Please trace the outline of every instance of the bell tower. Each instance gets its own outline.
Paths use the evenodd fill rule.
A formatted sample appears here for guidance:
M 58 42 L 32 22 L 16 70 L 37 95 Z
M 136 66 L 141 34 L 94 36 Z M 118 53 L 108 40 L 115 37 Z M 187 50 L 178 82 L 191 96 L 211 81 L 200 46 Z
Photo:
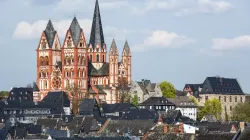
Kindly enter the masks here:
M 117 86 L 118 84 L 118 64 L 119 58 L 118 49 L 116 45 L 115 40 L 113 39 L 110 50 L 109 55 L 109 79 L 110 83 L 109 81 L 110 86 Z
M 47 24 L 46 28 L 43 32 L 40 39 L 39 44 L 36 51 L 37 51 L 37 84 L 40 90 L 42 95 L 41 99 L 46 95 L 48 91 L 50 91 L 53 87 L 52 78 L 53 80 L 53 67 L 56 66 L 58 61 L 61 61 L 61 54 L 59 38 L 57 32 L 54 28 L 52 23 L 50 19 Z M 60 84 L 61 82 L 60 77 L 58 81 L 57 79 L 59 85 L 58 88 L 59 89 L 61 88 Z
M 122 55 L 122 63 L 124 66 L 124 71 L 121 73 L 123 74 L 128 85 L 131 85 L 132 79 L 132 69 L 131 56 L 132 58 L 130 48 L 128 44 L 128 41 L 126 40 L 123 50 Z

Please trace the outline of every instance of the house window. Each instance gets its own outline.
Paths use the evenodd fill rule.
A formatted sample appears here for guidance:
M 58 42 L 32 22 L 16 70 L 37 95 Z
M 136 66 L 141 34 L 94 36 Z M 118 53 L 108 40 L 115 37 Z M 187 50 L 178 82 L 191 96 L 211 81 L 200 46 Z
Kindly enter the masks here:
M 224 96 L 224 102 L 226 102 L 226 96 Z
M 105 60 L 105 56 L 103 54 L 102 62 L 106 61 Z
M 243 101 L 242 97 L 241 96 L 240 99 L 242 103 Z
M 232 111 L 232 106 L 230 106 L 230 111 Z
M 165 109 L 165 106 L 163 106 L 163 109 Z
M 232 97 L 230 95 L 230 102 L 232 102 Z
M 235 102 L 237 102 L 237 95 L 235 98 Z
M 158 106 L 156 106 L 156 109 L 158 109 Z
M 208 96 L 205 96 L 205 101 L 209 100 L 208 99 Z
M 221 101 L 221 96 L 219 96 L 219 101 Z
M 198 98 L 198 102 L 200 102 L 200 98 Z

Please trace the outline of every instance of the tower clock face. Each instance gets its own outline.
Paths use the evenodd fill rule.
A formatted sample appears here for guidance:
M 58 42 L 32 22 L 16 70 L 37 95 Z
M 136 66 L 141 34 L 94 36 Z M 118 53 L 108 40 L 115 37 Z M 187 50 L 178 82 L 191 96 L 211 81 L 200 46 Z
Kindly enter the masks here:
M 54 77 L 52 80 L 52 87 L 55 89 L 59 89 L 61 86 L 61 78 L 59 77 Z

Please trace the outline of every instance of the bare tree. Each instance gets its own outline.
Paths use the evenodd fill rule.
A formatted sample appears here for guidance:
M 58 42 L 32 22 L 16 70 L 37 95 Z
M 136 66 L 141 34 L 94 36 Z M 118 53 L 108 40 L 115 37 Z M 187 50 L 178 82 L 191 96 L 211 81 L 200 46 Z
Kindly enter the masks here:
M 131 95 L 129 93 L 129 89 L 130 89 L 126 80 L 123 76 L 121 77 L 119 77 L 118 81 L 118 85 L 120 96 L 120 103 L 130 103 L 131 99 Z
M 87 94 L 88 93 L 84 93 L 80 88 L 78 85 L 75 84 L 71 86 L 69 85 L 67 85 L 67 88 L 66 88 L 70 96 L 71 101 L 72 109 L 73 114 L 76 115 L 79 113 L 79 107 L 84 97 L 85 99 Z

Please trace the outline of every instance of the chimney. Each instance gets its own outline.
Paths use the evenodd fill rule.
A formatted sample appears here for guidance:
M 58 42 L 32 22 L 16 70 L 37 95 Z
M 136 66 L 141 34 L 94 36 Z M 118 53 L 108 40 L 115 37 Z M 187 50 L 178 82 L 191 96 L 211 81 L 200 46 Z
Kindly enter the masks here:
M 162 124 L 163 122 L 161 114 L 159 114 L 158 123 L 158 125 Z
M 163 127 L 164 134 L 166 134 L 168 130 L 167 125 L 168 124 L 164 124 L 164 129 Z
M 245 127 L 245 122 L 240 122 L 240 127 L 242 133 Z

